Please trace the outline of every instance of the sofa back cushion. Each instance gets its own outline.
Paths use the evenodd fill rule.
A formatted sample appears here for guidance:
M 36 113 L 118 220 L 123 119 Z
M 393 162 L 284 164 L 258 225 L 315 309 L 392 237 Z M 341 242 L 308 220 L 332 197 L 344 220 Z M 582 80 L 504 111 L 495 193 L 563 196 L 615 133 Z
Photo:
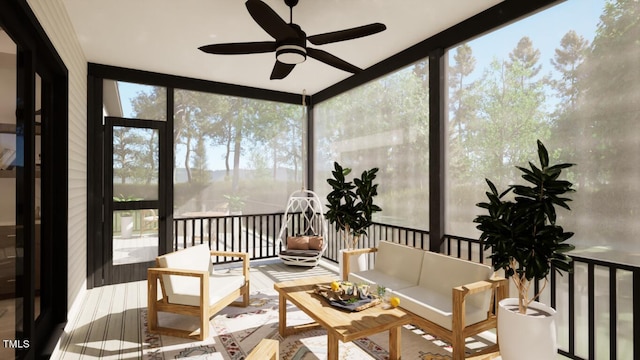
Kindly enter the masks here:
M 210 250 L 208 244 L 202 244 L 181 250 L 163 255 L 157 258 L 158 267 L 186 270 L 208 271 L 211 275 L 213 272 L 213 265 L 211 259 Z M 174 275 L 163 275 L 163 283 L 165 291 L 170 301 L 173 295 L 192 291 L 191 289 L 199 289 L 199 278 Z
M 464 285 L 479 281 L 490 279 L 494 271 L 490 266 L 445 255 L 429 251 L 425 251 L 423 260 L 419 286 L 431 289 L 450 297 L 452 293 L 452 288 L 458 286 Z M 489 308 L 490 292 L 482 292 L 482 293 L 471 295 L 467 297 L 466 301 L 480 308 Z
M 386 241 L 380 241 L 374 264 L 375 269 L 393 277 L 400 279 L 412 284 L 418 284 L 419 275 L 420 276 L 424 250 L 419 249 Z

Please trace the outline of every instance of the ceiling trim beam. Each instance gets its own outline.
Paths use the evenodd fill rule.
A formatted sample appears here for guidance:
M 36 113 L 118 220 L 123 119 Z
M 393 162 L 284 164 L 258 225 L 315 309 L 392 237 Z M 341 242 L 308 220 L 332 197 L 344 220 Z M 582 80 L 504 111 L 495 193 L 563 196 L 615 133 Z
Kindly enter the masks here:
M 262 100 L 302 105 L 302 94 L 297 94 L 231 84 L 165 74 L 106 65 L 93 63 L 88 63 L 88 74 L 99 78 L 130 82 L 136 83 L 197 91 Z M 306 104 L 311 102 L 310 96 L 306 95 Z

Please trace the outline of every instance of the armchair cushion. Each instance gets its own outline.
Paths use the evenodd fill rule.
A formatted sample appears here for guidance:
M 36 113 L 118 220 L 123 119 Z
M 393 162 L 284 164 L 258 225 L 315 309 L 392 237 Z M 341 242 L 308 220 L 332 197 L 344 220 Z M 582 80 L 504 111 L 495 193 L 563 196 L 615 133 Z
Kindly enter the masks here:
M 245 277 L 241 275 L 217 274 L 218 273 L 208 276 L 209 286 L 209 306 L 213 305 L 217 303 L 228 294 L 241 287 L 245 284 Z M 188 305 L 195 306 L 199 306 L 201 297 L 200 290 L 199 278 L 191 277 L 183 277 L 177 286 L 174 286 L 172 294 L 167 294 L 168 302 L 174 304 Z
M 207 244 L 203 244 L 163 255 L 157 258 L 158 266 L 164 268 L 170 268 L 197 271 L 203 271 L 210 275 L 214 274 L 213 265 L 211 259 L 210 250 Z M 200 283 L 200 279 L 196 277 L 191 277 L 175 275 L 162 275 L 164 286 L 169 302 L 176 303 L 176 294 L 179 298 L 181 294 L 192 294 L 194 290 L 199 294 Z

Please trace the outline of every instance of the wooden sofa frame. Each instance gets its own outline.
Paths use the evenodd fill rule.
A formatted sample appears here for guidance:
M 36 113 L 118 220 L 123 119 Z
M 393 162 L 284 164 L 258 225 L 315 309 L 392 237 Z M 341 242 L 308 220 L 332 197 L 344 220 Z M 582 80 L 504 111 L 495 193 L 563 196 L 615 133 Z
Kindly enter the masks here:
M 245 284 L 210 306 L 209 297 L 209 275 L 208 271 L 186 270 L 160 267 L 158 257 L 156 261 L 157 268 L 147 269 L 148 279 L 148 330 L 152 333 L 203 340 L 209 336 L 209 320 L 213 315 L 229 305 L 246 307 L 249 303 L 249 254 L 240 252 L 220 251 L 210 251 L 211 256 L 240 257 L 243 263 L 242 272 L 245 278 Z M 200 306 L 195 306 L 169 303 L 165 289 L 162 275 L 175 275 L 196 277 L 200 278 Z M 200 323 L 200 332 L 158 326 L 158 312 L 166 312 L 199 317 Z M 157 288 L 159 282 L 162 292 L 162 299 L 157 299 Z M 238 297 L 243 297 L 242 301 L 235 301 Z
M 487 281 L 480 281 L 452 288 L 452 330 L 449 330 L 422 317 L 412 313 L 413 324 L 419 327 L 426 332 L 451 343 L 453 349 L 452 360 L 465 360 L 465 339 L 470 336 L 476 335 L 485 331 L 495 328 L 497 334 L 497 316 L 498 302 L 508 296 L 508 289 L 509 283 L 507 279 L 495 276 Z M 465 300 L 466 296 L 478 293 L 491 290 L 491 299 L 486 320 L 470 325 L 465 325 Z M 343 280 L 348 280 L 350 256 L 377 252 L 377 248 L 367 248 L 363 249 L 343 250 Z M 496 352 L 500 348 L 498 343 L 472 355 L 476 356 Z

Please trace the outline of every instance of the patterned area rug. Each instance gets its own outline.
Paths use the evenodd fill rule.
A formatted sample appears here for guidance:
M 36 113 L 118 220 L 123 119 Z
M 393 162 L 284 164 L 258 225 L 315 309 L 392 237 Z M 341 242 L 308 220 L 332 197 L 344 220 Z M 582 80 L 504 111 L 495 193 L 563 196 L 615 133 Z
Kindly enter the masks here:
M 147 309 L 141 311 L 141 332 L 143 340 L 143 359 L 208 359 L 243 360 L 262 338 L 277 339 L 280 343 L 280 360 L 326 359 L 327 343 L 326 331 L 322 329 L 310 330 L 282 338 L 278 332 L 278 295 L 273 292 L 257 292 L 252 294 L 250 304 L 247 308 L 237 307 L 228 307 L 213 317 L 210 322 L 210 337 L 203 341 L 196 341 L 169 336 L 163 336 L 147 333 Z M 449 344 L 434 337 L 411 325 L 407 325 L 402 330 L 402 359 L 432 360 L 450 359 L 451 348 Z M 340 359 L 388 360 L 388 331 L 366 338 L 361 339 L 348 343 L 339 343 Z M 197 329 L 197 318 L 160 313 L 158 318 L 161 325 L 193 330 Z M 288 304 L 287 326 L 312 322 L 309 317 L 293 305 Z M 468 352 L 474 351 L 491 344 L 491 339 L 478 338 L 468 339 L 467 346 Z

